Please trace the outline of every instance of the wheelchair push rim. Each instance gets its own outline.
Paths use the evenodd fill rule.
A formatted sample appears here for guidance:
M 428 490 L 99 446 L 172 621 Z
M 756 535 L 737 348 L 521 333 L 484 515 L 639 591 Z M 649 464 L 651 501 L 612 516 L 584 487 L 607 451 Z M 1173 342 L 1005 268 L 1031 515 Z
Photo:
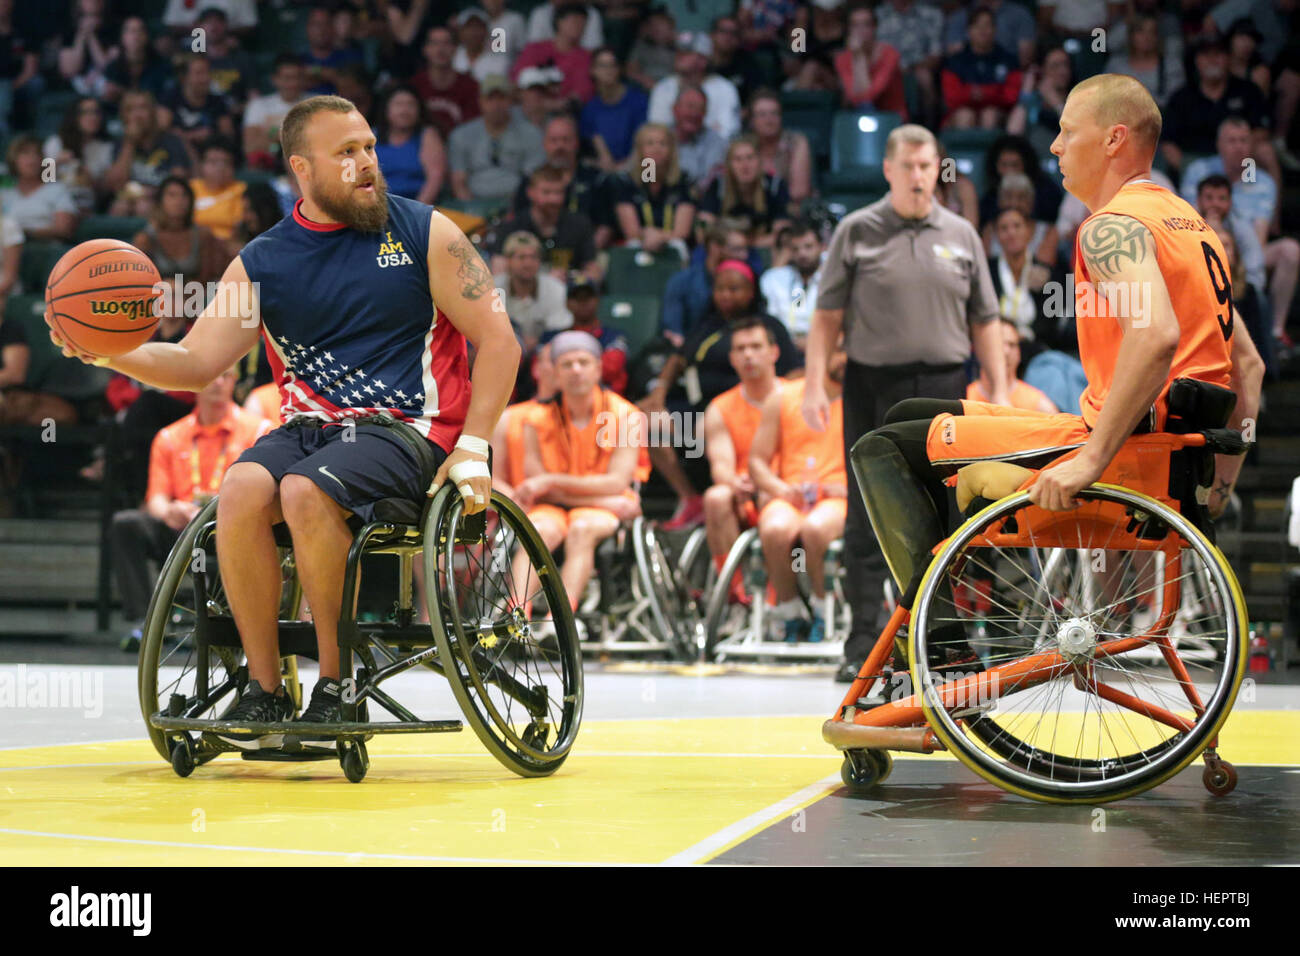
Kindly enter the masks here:
M 461 495 L 449 483 L 436 492 L 428 514 L 423 555 L 431 625 L 442 670 L 468 722 L 487 749 L 505 766 L 521 776 L 542 776 L 555 772 L 569 754 L 580 726 L 583 698 L 583 674 L 577 627 L 558 568 L 536 529 L 514 502 L 494 490 L 485 521 L 487 533 L 470 543 L 458 542 L 464 520 Z M 514 558 L 525 554 L 529 579 L 536 582 L 528 594 L 514 584 L 511 571 Z M 537 606 L 544 602 L 545 617 L 536 618 Z
M 1046 513 L 1030 505 L 1027 491 L 1000 500 L 966 521 L 939 550 L 925 574 L 914 606 L 910 643 L 912 678 L 927 721 L 943 744 L 977 774 L 1011 792 L 1054 803 L 1102 802 L 1132 796 L 1173 777 L 1211 745 L 1229 713 L 1246 669 L 1247 630 L 1244 603 L 1237 581 L 1222 554 L 1189 519 L 1156 500 L 1124 488 L 1096 484 L 1077 495 L 1083 504 L 1071 512 Z M 957 645 L 976 652 L 979 661 L 952 663 Z

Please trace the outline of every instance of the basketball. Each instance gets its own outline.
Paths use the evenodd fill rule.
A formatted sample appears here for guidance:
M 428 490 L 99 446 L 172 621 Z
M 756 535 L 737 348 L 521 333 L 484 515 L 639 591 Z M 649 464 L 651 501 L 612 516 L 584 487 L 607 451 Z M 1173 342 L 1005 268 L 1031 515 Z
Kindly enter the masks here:
M 95 239 L 81 243 L 62 256 L 50 273 L 45 292 L 46 308 L 52 316 L 52 328 L 64 342 L 83 352 L 103 357 L 114 357 L 131 351 L 151 338 L 160 318 L 155 305 L 155 287 L 161 280 L 157 268 L 145 253 L 128 243 L 115 239 Z

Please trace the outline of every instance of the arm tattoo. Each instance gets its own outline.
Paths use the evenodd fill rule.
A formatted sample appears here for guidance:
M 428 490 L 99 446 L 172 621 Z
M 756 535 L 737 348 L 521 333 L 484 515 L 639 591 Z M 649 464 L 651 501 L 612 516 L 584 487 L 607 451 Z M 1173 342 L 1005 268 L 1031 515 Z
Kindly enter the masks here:
M 1103 280 L 1117 278 L 1128 266 L 1144 262 L 1152 251 L 1152 242 L 1149 230 L 1144 224 L 1126 216 L 1107 214 L 1092 220 L 1080 234 L 1080 249 L 1091 278 Z
M 459 261 L 457 276 L 462 282 L 461 292 L 466 299 L 477 300 L 492 288 L 492 276 L 485 266 L 480 255 L 465 237 L 461 235 L 447 247 L 448 252 Z

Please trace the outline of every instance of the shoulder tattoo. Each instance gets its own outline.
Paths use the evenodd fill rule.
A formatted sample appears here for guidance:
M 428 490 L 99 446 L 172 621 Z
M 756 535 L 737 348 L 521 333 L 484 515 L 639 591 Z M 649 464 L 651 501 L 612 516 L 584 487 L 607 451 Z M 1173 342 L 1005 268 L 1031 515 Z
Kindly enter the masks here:
M 493 287 L 492 278 L 480 255 L 469 241 L 462 235 L 449 244 L 447 250 L 459 263 L 456 274 L 461 284 L 461 292 L 466 299 L 477 300 Z
M 1080 234 L 1080 250 L 1091 277 L 1095 279 L 1114 279 L 1129 266 L 1144 262 L 1153 251 L 1152 239 L 1148 228 L 1141 222 L 1127 216 L 1107 214 L 1093 219 L 1085 225 Z

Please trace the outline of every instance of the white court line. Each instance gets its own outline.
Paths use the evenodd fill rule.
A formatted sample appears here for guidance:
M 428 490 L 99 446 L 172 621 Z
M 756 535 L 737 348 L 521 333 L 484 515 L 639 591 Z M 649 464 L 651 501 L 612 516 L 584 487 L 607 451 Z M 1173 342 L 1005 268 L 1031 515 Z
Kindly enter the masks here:
M 571 866 L 578 867 L 639 865 L 586 861 L 557 861 L 482 857 L 484 858 L 427 855 L 374 853 L 362 851 L 340 851 L 293 849 L 122 838 L 0 828 L 0 834 L 56 839 L 174 848 L 218 850 L 222 851 L 336 857 L 355 860 L 368 859 L 383 859 L 420 862 L 434 862 L 468 864 L 473 863 L 530 866 Z
M 838 773 L 826 777 L 802 789 L 794 794 L 723 829 L 662 862 L 666 866 L 681 866 L 701 862 L 703 858 L 711 855 L 751 830 L 768 825 L 786 815 L 798 805 L 823 794 L 834 787 L 843 785 Z

